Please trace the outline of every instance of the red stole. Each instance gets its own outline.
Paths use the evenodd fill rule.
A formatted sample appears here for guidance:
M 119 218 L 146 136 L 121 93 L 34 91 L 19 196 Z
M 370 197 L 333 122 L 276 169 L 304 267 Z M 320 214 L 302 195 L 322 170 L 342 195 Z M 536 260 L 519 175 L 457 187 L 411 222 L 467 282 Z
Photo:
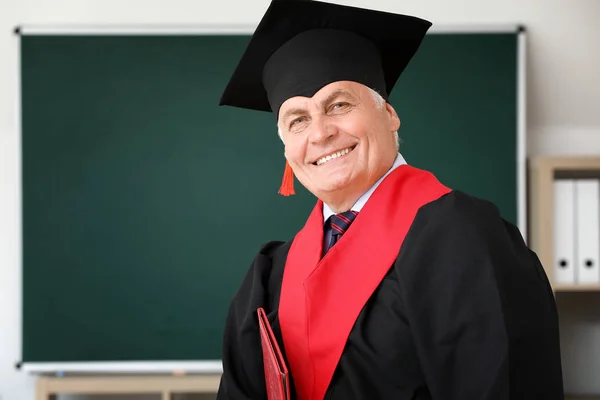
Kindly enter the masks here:
M 295 384 L 298 400 L 319 400 L 323 399 L 350 332 L 360 312 L 396 260 L 403 241 L 420 207 L 439 198 L 450 191 L 430 173 L 403 164 L 390 173 L 377 188 L 347 231 L 322 259 L 323 227 L 322 201 L 318 201 L 304 227 L 295 237 L 288 254 L 282 284 L 279 308 L 279 318 L 285 350 Z

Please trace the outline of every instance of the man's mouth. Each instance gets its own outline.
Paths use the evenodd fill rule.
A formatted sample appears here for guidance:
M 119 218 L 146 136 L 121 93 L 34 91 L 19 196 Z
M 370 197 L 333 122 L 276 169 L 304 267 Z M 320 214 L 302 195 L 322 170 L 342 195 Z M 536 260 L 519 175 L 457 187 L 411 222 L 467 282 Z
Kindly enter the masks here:
M 355 145 L 350 147 L 349 147 L 320 158 L 315 162 L 312 164 L 319 166 L 324 164 L 332 160 L 342 157 L 346 155 L 353 150 L 357 146 Z

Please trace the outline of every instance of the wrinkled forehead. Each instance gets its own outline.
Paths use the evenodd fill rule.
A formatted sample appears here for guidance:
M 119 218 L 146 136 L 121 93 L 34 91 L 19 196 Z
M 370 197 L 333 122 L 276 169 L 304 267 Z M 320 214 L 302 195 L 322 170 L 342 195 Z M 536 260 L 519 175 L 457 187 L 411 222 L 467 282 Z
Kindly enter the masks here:
M 340 100 L 359 100 L 371 89 L 360 83 L 352 81 L 337 81 L 326 85 L 321 88 L 312 96 L 293 96 L 284 101 L 279 110 L 278 115 L 279 122 L 293 109 L 297 114 L 302 111 L 308 112 L 312 108 L 317 108 L 324 107 L 334 101 Z

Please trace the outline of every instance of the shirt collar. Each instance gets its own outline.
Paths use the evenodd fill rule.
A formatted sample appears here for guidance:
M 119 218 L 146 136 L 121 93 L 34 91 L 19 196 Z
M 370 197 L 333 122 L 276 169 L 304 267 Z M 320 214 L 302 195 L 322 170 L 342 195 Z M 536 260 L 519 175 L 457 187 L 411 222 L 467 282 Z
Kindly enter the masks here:
M 361 210 L 375 190 L 388 174 L 398 167 L 407 163 L 399 152 L 391 168 L 366 192 L 361 196 L 351 208 L 352 211 L 360 212 Z M 324 223 L 332 215 L 336 214 L 327 204 L 323 203 L 323 211 Z

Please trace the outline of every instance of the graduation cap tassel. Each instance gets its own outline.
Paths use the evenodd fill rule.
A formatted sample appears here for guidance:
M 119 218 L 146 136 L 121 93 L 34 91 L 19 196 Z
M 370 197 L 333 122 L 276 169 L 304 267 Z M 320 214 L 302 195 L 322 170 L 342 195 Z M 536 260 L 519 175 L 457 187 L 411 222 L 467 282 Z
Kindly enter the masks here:
M 294 186 L 294 175 L 292 169 L 286 159 L 286 164 L 281 186 L 278 193 L 284 196 L 295 195 Z

